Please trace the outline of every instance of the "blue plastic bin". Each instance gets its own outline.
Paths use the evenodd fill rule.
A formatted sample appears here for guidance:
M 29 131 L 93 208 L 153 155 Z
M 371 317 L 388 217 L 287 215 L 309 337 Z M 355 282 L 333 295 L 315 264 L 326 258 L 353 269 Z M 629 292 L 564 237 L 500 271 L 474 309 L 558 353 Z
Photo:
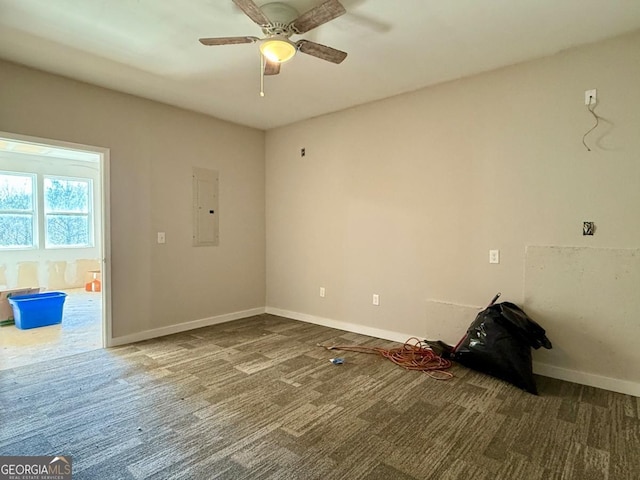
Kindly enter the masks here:
M 15 325 L 18 329 L 28 329 L 57 324 L 62 322 L 63 307 L 67 294 L 62 292 L 46 292 L 37 294 L 14 296 L 7 299 L 13 308 Z

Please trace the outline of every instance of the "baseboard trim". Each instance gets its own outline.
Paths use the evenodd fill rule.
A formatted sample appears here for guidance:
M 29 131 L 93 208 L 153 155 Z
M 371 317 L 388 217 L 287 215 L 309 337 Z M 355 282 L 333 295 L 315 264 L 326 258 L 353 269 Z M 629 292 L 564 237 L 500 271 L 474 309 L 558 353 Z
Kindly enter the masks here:
M 204 327 L 228 322 L 266 313 L 349 332 L 402 343 L 411 337 L 423 338 L 414 334 L 398 332 L 347 322 L 271 307 L 260 307 L 252 309 L 245 310 L 144 331 L 111 339 L 108 343 L 107 347 L 114 347 L 151 339 Z M 630 395 L 640 398 L 640 384 L 635 382 L 603 376 L 555 366 L 538 362 L 533 362 L 534 373 L 544 376 Z
M 265 313 L 265 308 L 261 307 L 252 309 L 215 316 L 168 326 L 144 331 L 128 335 L 112 338 L 108 343 L 107 347 L 113 347 L 137 342 L 151 339 L 182 332 L 241 319 Z
M 625 394 L 640 397 L 640 384 L 634 382 L 567 369 L 537 362 L 533 362 L 534 373 L 544 376 Z M 346 322 L 270 307 L 266 307 L 265 313 L 276 315 L 292 319 L 354 333 L 366 335 L 377 338 L 404 343 L 408 338 L 415 336 L 422 340 L 421 336 L 397 332 Z
M 533 367 L 534 373 L 544 376 L 598 388 L 619 393 L 640 397 L 640 384 L 630 381 L 603 376 L 564 368 L 537 362 L 533 362 Z
M 353 323 L 340 321 L 276 308 L 270 307 L 266 307 L 266 313 L 314 324 L 354 333 L 370 336 L 376 338 L 404 343 L 408 339 L 412 337 L 418 338 L 422 340 L 423 338 L 419 336 L 405 333 L 401 333 L 362 325 Z

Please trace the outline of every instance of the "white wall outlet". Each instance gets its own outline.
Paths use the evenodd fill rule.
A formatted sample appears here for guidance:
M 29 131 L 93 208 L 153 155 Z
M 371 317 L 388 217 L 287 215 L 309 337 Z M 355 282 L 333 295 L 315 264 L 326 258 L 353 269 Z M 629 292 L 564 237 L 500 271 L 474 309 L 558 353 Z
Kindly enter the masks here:
M 499 250 L 489 250 L 489 263 L 494 264 L 499 264 L 500 262 L 500 255 Z
M 159 244 L 163 244 L 166 242 L 165 233 L 166 232 L 158 232 L 157 235 L 157 243 Z
M 585 105 L 589 106 L 587 105 L 595 104 L 597 100 L 597 91 L 596 89 L 592 89 L 590 90 L 586 90 L 585 93 Z
M 379 296 L 378 294 L 373 294 L 372 297 L 372 303 L 374 306 L 378 306 L 380 305 L 380 301 Z
M 325 296 L 326 290 L 325 292 L 325 287 L 320 287 L 319 292 L 320 297 L 324 298 Z

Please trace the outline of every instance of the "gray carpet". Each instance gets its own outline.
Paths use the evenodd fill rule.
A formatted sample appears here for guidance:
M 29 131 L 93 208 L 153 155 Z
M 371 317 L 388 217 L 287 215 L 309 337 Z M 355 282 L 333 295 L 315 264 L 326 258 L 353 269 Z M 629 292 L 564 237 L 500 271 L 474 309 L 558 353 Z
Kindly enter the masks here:
M 341 352 L 346 364 L 337 366 L 327 360 L 337 354 L 315 346 L 319 343 L 363 344 L 391 347 L 393 343 L 269 315 L 260 316 L 118 348 L 91 352 L 0 372 L 1 404 L 0 455 L 72 455 L 75 479 L 470 479 L 538 479 L 615 480 L 640 478 L 640 403 L 637 398 L 537 376 L 540 397 L 531 395 L 502 382 L 456 365 L 452 381 L 437 381 L 422 373 L 405 371 L 379 356 Z

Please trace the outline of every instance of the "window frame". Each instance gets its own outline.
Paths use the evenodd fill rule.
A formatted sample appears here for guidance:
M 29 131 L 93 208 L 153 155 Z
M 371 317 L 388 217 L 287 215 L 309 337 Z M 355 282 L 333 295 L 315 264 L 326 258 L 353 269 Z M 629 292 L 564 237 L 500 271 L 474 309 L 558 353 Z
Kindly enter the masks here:
M 41 201 L 41 210 L 42 214 L 37 217 L 42 226 L 43 236 L 41 244 L 41 248 L 48 250 L 61 249 L 71 249 L 92 248 L 95 246 L 94 231 L 94 214 L 93 210 L 94 198 L 93 178 L 63 175 L 41 174 L 41 188 L 42 194 L 39 198 Z M 77 182 L 82 182 L 87 184 L 87 213 L 80 213 L 60 211 L 47 212 L 45 201 L 46 192 L 45 181 L 48 179 Z M 50 245 L 47 218 L 48 215 L 62 215 L 72 217 L 87 217 L 87 222 L 88 242 L 85 244 L 63 245 Z
M 31 179 L 31 210 L 16 210 L 18 209 L 8 210 L 0 209 L 0 215 L 31 215 L 31 220 L 32 238 L 31 245 L 7 246 L 0 245 L 0 251 L 34 250 L 39 248 L 40 243 L 38 205 L 39 192 L 38 185 L 38 173 L 4 170 L 0 170 L 0 175 L 7 176 L 15 176 Z
M 9 175 L 31 179 L 31 210 L 0 210 L 0 215 L 17 215 L 22 214 L 31 216 L 32 239 L 32 245 L 8 246 L 0 246 L 0 251 L 56 250 L 61 249 L 78 249 L 95 248 L 95 218 L 94 205 L 95 199 L 94 178 L 86 177 L 11 170 L 0 170 L 0 175 Z M 73 212 L 53 210 L 48 212 L 45 207 L 45 179 L 87 183 L 87 212 Z M 87 219 L 88 242 L 84 244 L 64 245 L 50 244 L 47 221 L 47 215 L 60 215 L 72 217 L 83 217 Z

